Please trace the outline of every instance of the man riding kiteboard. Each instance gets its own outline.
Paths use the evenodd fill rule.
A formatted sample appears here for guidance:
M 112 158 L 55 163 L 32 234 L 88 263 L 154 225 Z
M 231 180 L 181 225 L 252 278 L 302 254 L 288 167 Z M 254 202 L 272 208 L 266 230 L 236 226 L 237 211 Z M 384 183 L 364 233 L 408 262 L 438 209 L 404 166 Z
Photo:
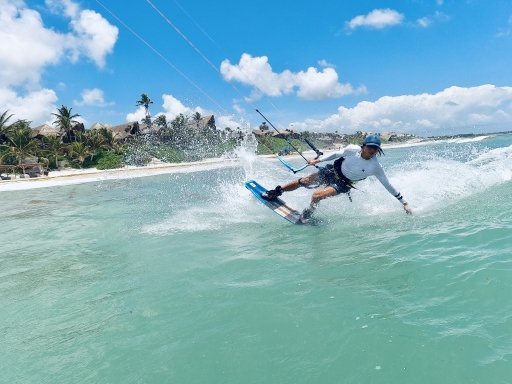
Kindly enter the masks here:
M 297 179 L 283 186 L 279 186 L 260 195 L 267 200 L 274 200 L 285 192 L 292 191 L 300 187 L 319 188 L 312 195 L 310 206 L 301 213 L 301 220 L 304 224 L 310 219 L 320 200 L 343 193 L 350 194 L 350 190 L 354 187 L 353 183 L 374 175 L 390 193 L 401 202 L 406 213 L 411 214 L 412 210 L 401 194 L 390 183 L 376 157 L 382 153 L 380 136 L 372 134 L 367 136 L 361 146 L 349 145 L 340 152 L 334 153 L 322 159 L 309 160 L 308 165 L 314 165 L 326 161 L 335 160 L 333 164 L 329 164 L 324 167 L 318 167 L 319 171 L 308 176 Z

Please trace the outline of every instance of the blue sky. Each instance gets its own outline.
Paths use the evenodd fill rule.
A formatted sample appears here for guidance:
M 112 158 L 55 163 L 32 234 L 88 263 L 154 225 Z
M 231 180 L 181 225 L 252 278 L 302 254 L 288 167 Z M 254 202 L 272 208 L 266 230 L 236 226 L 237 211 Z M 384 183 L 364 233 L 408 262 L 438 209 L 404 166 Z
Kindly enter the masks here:
M 254 110 L 258 107 L 276 126 L 317 131 L 398 131 L 422 134 L 441 134 L 457 132 L 512 130 L 512 2 L 503 0 L 322 1 L 291 0 L 275 1 L 134 0 L 126 1 L 102 0 L 0 0 L 0 111 L 9 110 L 16 117 L 33 121 L 33 126 L 52 121 L 51 113 L 62 104 L 80 114 L 87 128 L 97 121 L 114 125 L 143 118 L 143 110 L 134 106 L 142 93 L 147 93 L 153 101 L 151 115 L 165 114 L 170 120 L 180 113 L 214 114 L 219 128 L 227 126 L 256 127 L 263 120 Z

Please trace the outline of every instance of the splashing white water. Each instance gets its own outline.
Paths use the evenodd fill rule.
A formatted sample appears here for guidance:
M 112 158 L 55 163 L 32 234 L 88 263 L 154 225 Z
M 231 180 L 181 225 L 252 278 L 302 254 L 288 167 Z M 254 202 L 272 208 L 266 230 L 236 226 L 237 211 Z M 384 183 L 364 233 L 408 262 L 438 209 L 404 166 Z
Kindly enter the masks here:
M 476 157 L 468 161 L 461 161 L 433 156 L 427 160 L 412 162 L 408 159 L 400 159 L 394 164 L 385 168 L 390 181 L 406 198 L 416 214 L 433 211 L 445 207 L 470 196 L 481 193 L 494 186 L 512 179 L 512 146 L 475 152 Z M 266 221 L 274 214 L 260 204 L 243 185 L 245 180 L 255 179 L 269 189 L 315 171 L 313 167 L 295 176 L 280 165 L 276 159 L 257 156 L 250 150 L 241 147 L 236 153 L 243 176 L 234 179 L 220 178 L 215 188 L 218 193 L 215 199 L 202 202 L 200 206 L 186 208 L 156 224 L 143 228 L 146 233 L 164 234 L 182 231 L 200 231 L 215 230 L 242 223 L 254 223 Z M 357 184 L 357 190 L 352 191 L 352 203 L 343 195 L 322 201 L 318 210 L 319 216 L 337 220 L 345 218 L 370 217 L 382 215 L 403 215 L 401 205 L 384 188 L 377 179 L 371 177 Z M 312 191 L 304 188 L 286 193 L 282 198 L 293 208 L 301 210 L 309 205 Z
M 391 170 L 388 174 L 391 182 L 399 187 L 418 211 L 440 207 L 448 203 L 482 192 L 495 185 L 512 180 L 512 146 L 488 150 L 481 153 L 475 158 L 466 162 L 444 159 L 434 159 L 419 163 L 407 170 L 405 164 L 400 165 Z

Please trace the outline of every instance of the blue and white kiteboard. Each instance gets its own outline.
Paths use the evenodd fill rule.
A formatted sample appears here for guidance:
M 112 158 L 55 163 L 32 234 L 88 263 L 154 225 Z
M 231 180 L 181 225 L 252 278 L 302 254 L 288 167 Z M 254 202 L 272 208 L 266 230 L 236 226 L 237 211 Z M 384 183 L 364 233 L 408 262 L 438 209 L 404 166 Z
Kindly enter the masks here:
M 300 217 L 301 214 L 296 210 L 288 206 L 282 199 L 278 198 L 271 200 L 267 200 L 262 197 L 262 194 L 268 190 L 255 181 L 251 180 L 244 183 L 245 187 L 251 191 L 256 197 L 259 201 L 279 215 L 294 224 L 302 224 Z

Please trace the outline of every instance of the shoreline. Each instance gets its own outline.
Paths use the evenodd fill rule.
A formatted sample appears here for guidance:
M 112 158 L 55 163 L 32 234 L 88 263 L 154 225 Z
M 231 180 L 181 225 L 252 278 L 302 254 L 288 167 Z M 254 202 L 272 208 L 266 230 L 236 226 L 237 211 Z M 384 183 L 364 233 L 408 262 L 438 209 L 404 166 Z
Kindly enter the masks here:
M 107 180 L 114 180 L 145 177 L 171 173 L 187 172 L 191 170 L 195 171 L 199 171 L 207 169 L 216 169 L 226 167 L 233 166 L 239 163 L 240 159 L 236 158 L 212 158 L 194 162 L 172 163 L 167 163 L 156 161 L 144 166 L 125 166 L 121 168 L 105 170 L 99 170 L 95 168 L 81 169 L 66 169 L 59 171 L 50 171 L 49 176 L 40 176 L 32 178 L 17 178 L 13 180 L 6 180 L 0 181 L 0 192 L 16 191 L 86 183 Z M 464 138 L 437 140 L 411 140 L 399 143 L 387 144 L 382 145 L 383 149 L 388 149 L 404 147 L 427 145 L 442 142 L 469 142 L 482 140 L 492 135 L 475 135 L 474 137 L 468 138 Z M 259 155 L 259 157 L 266 158 L 277 158 L 275 154 L 268 155 Z M 334 149 L 332 150 L 324 150 L 324 154 L 335 152 L 340 149 Z M 300 156 L 292 153 L 292 155 L 282 156 L 285 158 L 292 158 Z M 314 154 L 314 151 L 304 151 L 303 154 Z
M 125 166 L 120 168 L 105 170 L 99 170 L 95 168 L 81 169 L 67 169 L 59 171 L 50 171 L 48 176 L 42 176 L 31 178 L 19 178 L 12 180 L 8 180 L 0 181 L 0 192 L 45 188 L 57 186 L 70 185 L 101 181 L 146 177 L 164 174 L 186 172 L 191 170 L 198 171 L 206 169 L 214 169 L 232 166 L 236 165 L 240 159 L 218 158 L 213 158 L 195 162 L 173 163 L 155 163 L 144 166 Z

